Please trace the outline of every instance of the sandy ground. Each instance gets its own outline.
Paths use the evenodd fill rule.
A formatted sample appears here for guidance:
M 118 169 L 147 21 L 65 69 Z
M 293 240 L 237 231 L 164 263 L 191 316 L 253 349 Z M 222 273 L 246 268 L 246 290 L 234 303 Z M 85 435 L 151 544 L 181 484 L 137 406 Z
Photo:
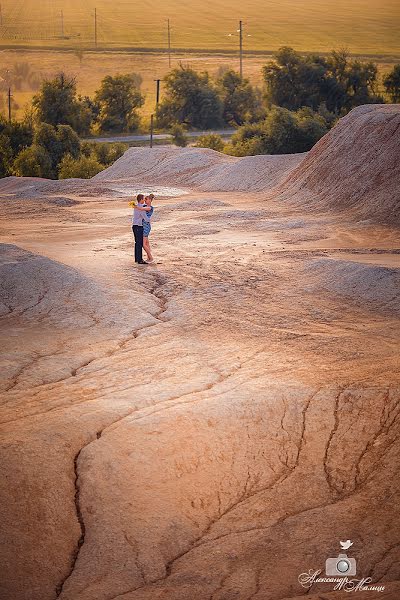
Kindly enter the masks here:
M 131 189 L 124 179 L 118 191 L 107 175 L 90 183 L 64 182 L 64 196 L 56 183 L 26 181 L 14 196 L 15 180 L 3 181 L 1 233 L 2 389 L 1 422 L 3 499 L 0 510 L 3 526 L 1 594 L 8 600 L 106 600 L 117 599 L 274 600 L 300 597 L 341 599 L 349 596 L 329 582 L 302 587 L 298 575 L 320 569 L 324 577 L 326 558 L 339 555 L 339 540 L 351 539 L 354 544 L 348 554 L 357 559 L 357 576 L 385 586 L 385 592 L 367 591 L 362 597 L 396 600 L 400 595 L 398 410 L 400 397 L 399 342 L 400 233 L 397 226 L 354 217 L 354 210 L 331 211 L 282 202 L 271 192 L 202 191 L 191 186 L 157 198 L 152 236 L 156 265 L 135 267 L 128 201 L 120 193 Z M 273 168 L 274 185 L 299 163 L 285 159 L 281 170 Z M 169 179 L 163 170 L 155 186 Z M 179 176 L 168 182 L 180 189 Z

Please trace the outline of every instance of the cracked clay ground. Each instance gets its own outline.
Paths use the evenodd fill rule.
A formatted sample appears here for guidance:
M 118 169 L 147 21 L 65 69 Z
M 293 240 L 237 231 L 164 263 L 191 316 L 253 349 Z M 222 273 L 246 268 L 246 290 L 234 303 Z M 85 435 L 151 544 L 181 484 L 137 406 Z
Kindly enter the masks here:
M 3 538 L 1 596 L 5 600 L 276 600 L 301 597 L 341 599 L 349 595 L 323 583 L 308 592 L 297 580 L 300 573 L 325 567 L 325 560 L 339 553 L 339 540 L 351 539 L 360 577 L 370 576 L 387 587 L 383 593 L 365 592 L 363 598 L 400 599 L 399 522 L 399 308 L 393 286 L 400 263 L 400 236 L 396 228 L 351 220 L 347 214 L 292 209 L 259 194 L 193 192 L 175 199 L 158 199 L 152 237 L 157 264 L 143 268 L 134 266 L 127 199 L 68 195 L 80 203 L 63 207 L 37 202 L 28 219 L 10 204 L 2 225 L 2 400 L 0 415 Z

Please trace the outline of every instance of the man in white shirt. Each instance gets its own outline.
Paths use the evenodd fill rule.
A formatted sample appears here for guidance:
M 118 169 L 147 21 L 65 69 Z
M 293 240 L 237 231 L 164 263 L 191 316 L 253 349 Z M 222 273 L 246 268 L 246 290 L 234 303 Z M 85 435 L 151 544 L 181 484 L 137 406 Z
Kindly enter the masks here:
M 146 214 L 147 207 L 144 202 L 144 194 L 138 194 L 137 199 L 137 205 L 135 205 L 133 213 L 132 226 L 135 242 L 135 262 L 139 264 L 147 264 L 147 262 L 143 260 L 143 220 L 149 222 L 150 218 Z

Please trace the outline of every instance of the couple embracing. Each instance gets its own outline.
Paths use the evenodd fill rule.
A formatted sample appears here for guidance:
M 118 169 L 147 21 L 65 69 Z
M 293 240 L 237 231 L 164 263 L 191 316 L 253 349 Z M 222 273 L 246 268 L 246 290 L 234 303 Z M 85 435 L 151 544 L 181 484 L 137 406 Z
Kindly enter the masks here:
M 129 204 L 134 208 L 133 213 L 132 226 L 135 242 L 135 262 L 142 265 L 155 263 L 151 251 L 149 239 L 149 235 L 151 230 L 151 220 L 154 210 L 152 203 L 154 199 L 154 194 L 151 194 L 145 197 L 143 194 L 138 194 L 136 200 Z M 147 255 L 147 261 L 143 261 L 143 248 Z

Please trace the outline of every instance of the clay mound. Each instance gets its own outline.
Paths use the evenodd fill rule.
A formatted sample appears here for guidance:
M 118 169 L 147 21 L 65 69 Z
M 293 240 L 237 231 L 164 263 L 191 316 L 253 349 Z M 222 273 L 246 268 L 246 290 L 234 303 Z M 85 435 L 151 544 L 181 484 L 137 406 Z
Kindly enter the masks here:
M 393 224 L 400 224 L 400 105 L 366 105 L 354 109 L 345 117 L 307 154 L 273 156 L 269 155 L 239 158 L 224 155 L 208 149 L 164 147 L 155 149 L 141 148 L 131 148 L 115 164 L 92 178 L 97 181 L 133 180 L 137 183 L 166 184 L 173 183 L 206 191 L 270 191 L 282 201 L 293 201 L 306 207 L 339 210 L 350 209 L 356 216 Z
M 304 206 L 321 209 L 331 208 L 336 210 L 351 209 L 359 216 L 396 225 L 400 225 L 400 105 L 365 105 L 354 109 L 317 143 L 297 168 L 293 170 L 279 188 L 278 198 L 282 200 L 294 200 Z
M 260 191 L 268 189 L 282 181 L 288 174 L 304 158 L 305 154 L 291 155 L 269 156 L 265 155 L 240 158 L 225 155 L 210 149 L 163 147 L 154 149 L 144 148 L 131 148 L 118 160 L 111 166 L 92 178 L 97 181 L 131 181 L 155 184 L 177 184 L 188 187 L 197 188 L 204 191 Z
M 312 261 L 305 269 L 307 277 L 316 276 L 316 284 L 315 289 L 325 290 L 337 296 L 341 296 L 353 302 L 360 307 L 378 310 L 387 314 L 400 316 L 400 269 L 343 260 L 337 260 L 325 258 Z
M 108 168 L 96 175 L 93 179 L 97 181 L 134 180 L 143 183 L 149 182 L 157 184 L 176 183 L 189 186 L 198 185 L 206 179 L 208 173 L 213 171 L 215 167 L 237 161 L 238 159 L 217 152 L 209 149 L 203 149 L 191 148 L 185 149 L 173 147 L 162 147 L 158 148 L 129 148 L 124 155 Z
M 42 256 L 34 254 L 12 244 L 0 244 L 0 316 L 11 315 L 15 317 L 23 316 L 27 319 L 46 319 L 47 323 L 54 327 L 69 327 L 78 328 L 101 324 L 105 327 L 116 327 L 129 331 L 129 311 L 120 306 L 115 314 L 108 308 L 109 300 L 106 290 L 77 270 Z
M 43 199 L 44 196 L 51 195 L 56 195 L 60 196 L 66 194 L 77 195 L 81 197 L 102 197 L 100 196 L 112 197 L 119 196 L 116 191 L 106 186 L 98 184 L 91 180 L 74 178 L 63 180 L 52 180 L 40 178 L 24 177 L 15 177 L 13 176 L 4 178 L 0 180 L 0 197 L 6 198 L 29 199 Z
M 222 167 L 215 169 L 215 173 L 210 173 L 204 182 L 200 185 L 200 189 L 206 191 L 263 191 L 273 187 L 282 181 L 303 159 L 307 155 L 306 154 L 272 155 L 264 155 L 252 156 L 241 158 L 236 162 L 227 164 Z

